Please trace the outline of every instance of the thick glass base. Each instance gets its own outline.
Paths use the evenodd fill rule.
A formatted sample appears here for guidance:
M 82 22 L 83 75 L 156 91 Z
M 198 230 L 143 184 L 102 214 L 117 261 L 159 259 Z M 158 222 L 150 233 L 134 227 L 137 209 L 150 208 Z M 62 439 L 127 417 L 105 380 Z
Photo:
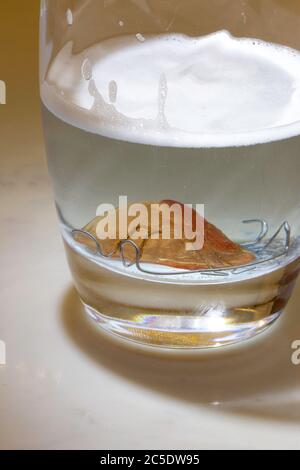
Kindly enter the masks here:
M 67 254 L 76 287 L 88 315 L 104 330 L 125 339 L 156 347 L 189 349 L 214 348 L 228 345 L 252 338 L 265 330 L 274 323 L 284 310 L 292 292 L 299 270 L 299 259 L 279 269 L 261 273 L 254 271 L 242 273 L 238 278 L 214 279 L 209 282 L 190 279 L 176 282 L 157 278 L 139 278 L 133 274 L 129 275 L 88 258 L 66 243 Z
M 250 339 L 263 332 L 273 324 L 280 316 L 282 312 L 277 312 L 270 315 L 264 316 L 270 306 L 266 305 L 258 306 L 252 309 L 236 308 L 227 312 L 222 311 L 219 317 L 216 312 L 211 316 L 201 318 L 176 314 L 170 315 L 155 313 L 151 314 L 139 313 L 128 315 L 132 321 L 121 320 L 103 315 L 83 302 L 87 314 L 93 320 L 107 333 L 115 335 L 123 339 L 132 341 L 146 345 L 158 347 L 182 349 L 193 349 L 216 348 L 233 344 Z

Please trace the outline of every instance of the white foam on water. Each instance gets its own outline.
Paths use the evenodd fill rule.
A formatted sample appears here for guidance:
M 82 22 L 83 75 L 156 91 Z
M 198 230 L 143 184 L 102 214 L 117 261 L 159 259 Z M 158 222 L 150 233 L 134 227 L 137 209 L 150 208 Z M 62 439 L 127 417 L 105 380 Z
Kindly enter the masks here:
M 68 42 L 54 59 L 41 86 L 42 99 L 49 110 L 68 123 L 90 132 L 116 139 L 153 145 L 184 147 L 219 147 L 251 145 L 284 139 L 300 134 L 300 53 L 289 48 L 253 39 L 236 39 L 224 30 L 208 36 L 195 38 L 180 35 L 144 36 L 142 42 L 135 36 L 124 36 L 104 41 L 78 54 L 72 54 L 73 44 Z

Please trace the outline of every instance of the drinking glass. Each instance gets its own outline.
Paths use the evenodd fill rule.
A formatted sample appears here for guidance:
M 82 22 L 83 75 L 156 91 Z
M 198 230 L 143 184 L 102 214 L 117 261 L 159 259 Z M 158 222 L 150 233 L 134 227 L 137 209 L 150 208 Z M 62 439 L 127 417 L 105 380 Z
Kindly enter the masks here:
M 198 348 L 219 347 L 251 338 L 269 328 L 283 313 L 299 273 L 300 229 L 300 136 L 300 3 L 289 0 L 42 0 L 41 5 L 40 62 L 41 95 L 46 146 L 61 230 L 74 283 L 88 315 L 105 331 L 139 343 L 168 348 Z

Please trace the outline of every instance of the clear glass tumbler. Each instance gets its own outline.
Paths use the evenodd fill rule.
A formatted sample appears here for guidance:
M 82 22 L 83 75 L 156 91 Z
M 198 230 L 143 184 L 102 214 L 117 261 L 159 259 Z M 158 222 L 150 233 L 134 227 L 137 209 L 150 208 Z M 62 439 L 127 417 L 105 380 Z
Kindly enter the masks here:
M 299 272 L 300 234 L 300 4 L 292 0 L 45 0 L 41 2 L 41 92 L 46 145 L 62 234 L 75 284 L 88 315 L 106 331 L 140 343 L 171 348 L 218 347 L 253 337 L 267 328 L 281 315 L 288 301 Z

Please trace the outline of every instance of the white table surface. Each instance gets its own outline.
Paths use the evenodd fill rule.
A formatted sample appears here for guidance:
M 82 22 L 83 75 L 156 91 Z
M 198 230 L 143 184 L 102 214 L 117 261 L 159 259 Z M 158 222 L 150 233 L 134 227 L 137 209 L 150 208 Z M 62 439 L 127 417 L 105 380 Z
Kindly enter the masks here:
M 284 316 L 270 332 L 241 346 L 213 352 L 182 356 L 143 351 L 105 337 L 86 321 L 72 284 L 58 231 L 56 217 L 40 137 L 26 140 L 24 135 L 21 146 L 15 143 L 12 134 L 6 150 L 2 149 L 0 168 L 0 214 L 1 220 L 0 243 L 0 340 L 5 341 L 7 349 L 7 365 L 0 367 L 0 448 L 11 449 L 135 449 L 300 448 L 300 368 L 291 363 L 291 343 L 300 338 L 300 284 Z

